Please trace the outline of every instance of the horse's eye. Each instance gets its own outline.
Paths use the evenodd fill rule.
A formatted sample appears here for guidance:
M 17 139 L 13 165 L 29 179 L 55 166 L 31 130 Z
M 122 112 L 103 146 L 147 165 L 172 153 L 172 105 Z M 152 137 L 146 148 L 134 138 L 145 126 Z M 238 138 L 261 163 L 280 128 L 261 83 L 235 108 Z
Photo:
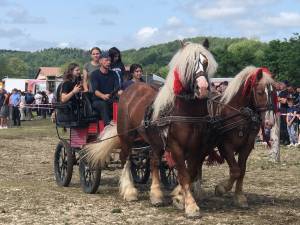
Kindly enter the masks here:
M 207 68 L 208 64 L 208 61 L 206 60 L 204 60 L 202 64 L 204 68 Z
M 258 91 L 257 93 L 258 95 L 263 96 L 264 94 L 264 92 L 262 91 Z

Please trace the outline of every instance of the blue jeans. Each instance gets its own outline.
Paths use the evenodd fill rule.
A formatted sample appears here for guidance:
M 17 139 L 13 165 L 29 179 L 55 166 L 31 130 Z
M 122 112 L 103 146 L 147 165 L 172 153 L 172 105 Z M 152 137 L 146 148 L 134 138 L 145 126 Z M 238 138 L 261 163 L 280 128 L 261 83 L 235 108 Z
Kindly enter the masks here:
M 294 144 L 298 143 L 298 139 L 296 129 L 297 131 L 297 123 L 292 123 L 291 126 L 287 126 L 287 128 L 289 136 L 290 144 Z
M 95 100 L 97 101 L 93 101 L 92 105 L 93 109 L 101 115 L 101 119 L 105 122 L 104 123 L 105 126 L 109 124 L 111 120 L 112 104 L 111 102 L 100 100 Z

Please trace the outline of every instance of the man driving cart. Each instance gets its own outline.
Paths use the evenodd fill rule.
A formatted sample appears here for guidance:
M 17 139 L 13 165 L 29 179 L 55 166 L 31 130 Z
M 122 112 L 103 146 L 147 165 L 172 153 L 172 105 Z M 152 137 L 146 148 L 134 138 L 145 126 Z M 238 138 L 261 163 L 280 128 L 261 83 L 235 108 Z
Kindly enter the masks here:
M 91 75 L 91 81 L 92 89 L 94 92 L 92 99 L 92 106 L 94 110 L 100 114 L 105 126 L 109 124 L 111 120 L 112 110 L 112 106 L 114 95 L 116 94 L 120 95 L 122 91 L 117 91 L 120 89 L 118 80 L 114 71 L 110 70 L 111 60 L 108 52 L 103 52 L 100 59 L 100 69 L 94 71 Z

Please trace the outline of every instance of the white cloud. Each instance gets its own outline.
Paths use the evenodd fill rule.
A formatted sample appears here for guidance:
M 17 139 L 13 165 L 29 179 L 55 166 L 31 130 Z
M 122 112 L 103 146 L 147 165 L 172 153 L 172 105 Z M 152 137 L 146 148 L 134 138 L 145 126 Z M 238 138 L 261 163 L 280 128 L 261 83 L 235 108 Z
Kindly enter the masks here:
M 245 13 L 245 8 L 241 7 L 228 7 L 224 8 L 217 7 L 219 8 L 213 8 L 199 9 L 195 11 L 195 16 L 202 19 L 219 19 L 227 17 L 237 16 L 238 15 L 243 15 L 241 14 Z
M 282 12 L 277 16 L 271 16 L 266 18 L 265 21 L 266 23 L 274 26 L 283 27 L 300 27 L 300 14 L 292 12 Z
M 8 23 L 19 24 L 42 24 L 46 23 L 46 19 L 43 17 L 39 17 L 31 16 L 28 12 L 28 11 L 22 8 L 16 8 L 11 10 L 6 14 L 8 17 L 9 18 Z
M 10 39 L 22 36 L 23 36 L 27 35 L 21 30 L 17 28 L 5 29 L 0 28 L 0 38 L 5 38 Z
M 174 16 L 173 16 L 169 18 L 168 18 L 167 22 L 167 26 L 172 27 L 179 27 L 183 25 L 182 21 L 178 18 Z
M 28 51 L 34 51 L 49 48 L 56 46 L 57 46 L 57 43 L 50 41 L 39 40 L 29 37 L 25 38 L 16 39 L 10 42 L 10 45 L 12 49 L 16 49 Z
M 70 47 L 70 43 L 68 42 L 61 42 L 57 44 L 57 47 L 60 48 L 66 48 Z
M 142 41 L 140 42 L 144 42 L 151 38 L 153 38 L 154 35 L 158 32 L 158 28 L 154 27 L 145 27 L 141 28 L 141 29 L 137 31 L 136 36 L 137 40 Z

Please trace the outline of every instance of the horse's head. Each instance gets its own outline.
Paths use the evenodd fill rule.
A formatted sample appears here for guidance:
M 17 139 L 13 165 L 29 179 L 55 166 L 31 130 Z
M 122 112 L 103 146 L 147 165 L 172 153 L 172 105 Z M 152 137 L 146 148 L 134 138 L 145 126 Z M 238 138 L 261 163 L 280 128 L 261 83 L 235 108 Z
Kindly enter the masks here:
M 258 68 L 246 79 L 243 90 L 243 96 L 250 95 L 250 104 L 255 111 L 260 115 L 263 124 L 267 124 L 271 127 L 274 123 L 274 115 L 277 109 L 277 101 L 276 92 L 274 86 L 275 83 L 273 79 L 271 74 L 267 68 Z
M 208 50 L 209 44 L 207 38 L 203 45 L 192 43 L 182 43 L 182 47 L 172 60 L 170 64 L 170 68 L 173 69 L 173 74 L 174 78 L 173 88 L 175 95 L 186 94 L 194 96 L 192 97 L 201 98 L 206 97 L 208 92 L 208 77 L 214 74 L 217 68 L 217 64 L 212 55 Z

